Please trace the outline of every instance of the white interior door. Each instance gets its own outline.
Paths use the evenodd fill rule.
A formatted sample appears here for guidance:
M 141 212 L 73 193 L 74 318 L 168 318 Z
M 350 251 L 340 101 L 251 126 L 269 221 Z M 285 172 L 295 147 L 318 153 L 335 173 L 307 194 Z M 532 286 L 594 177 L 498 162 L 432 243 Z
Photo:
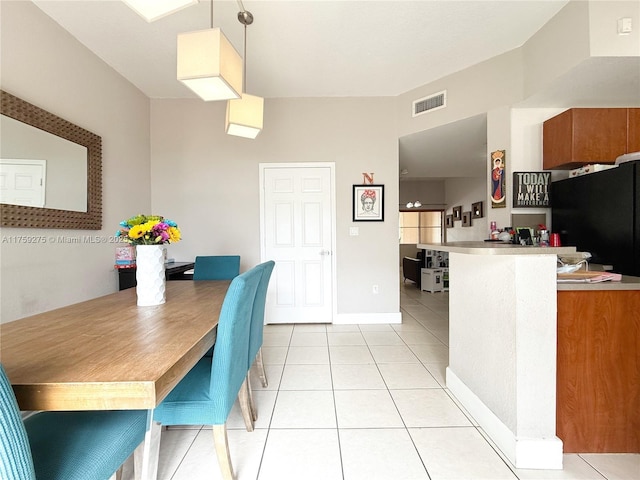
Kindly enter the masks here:
M 262 199 L 262 259 L 276 262 L 268 290 L 265 318 L 266 323 L 331 323 L 333 318 L 333 276 L 334 212 L 333 165 L 313 166 L 294 164 L 261 165 Z
M 0 202 L 7 204 L 41 207 L 45 206 L 45 184 L 46 160 L 0 159 Z

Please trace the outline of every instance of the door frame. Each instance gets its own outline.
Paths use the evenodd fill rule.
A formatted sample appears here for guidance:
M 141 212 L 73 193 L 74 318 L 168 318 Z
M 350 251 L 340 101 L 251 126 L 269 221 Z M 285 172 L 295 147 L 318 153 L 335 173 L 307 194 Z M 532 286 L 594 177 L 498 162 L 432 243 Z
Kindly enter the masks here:
M 331 237 L 331 323 L 334 324 L 337 314 L 337 265 L 336 242 L 336 193 L 335 170 L 335 162 L 303 162 L 281 163 L 259 163 L 259 181 L 260 203 L 260 254 L 261 262 L 268 260 L 266 257 L 265 220 L 264 183 L 264 173 L 266 169 L 277 168 L 329 168 L 331 193 L 330 198 L 331 220 L 331 226 L 332 230 Z

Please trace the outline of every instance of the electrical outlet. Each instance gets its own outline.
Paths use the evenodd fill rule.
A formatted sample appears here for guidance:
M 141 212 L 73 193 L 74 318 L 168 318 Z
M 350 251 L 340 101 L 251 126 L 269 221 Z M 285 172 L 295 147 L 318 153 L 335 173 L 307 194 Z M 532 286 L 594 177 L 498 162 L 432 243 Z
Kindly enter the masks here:
M 376 295 L 379 293 L 379 289 L 378 285 L 373 285 L 372 288 L 372 292 L 375 296 Z

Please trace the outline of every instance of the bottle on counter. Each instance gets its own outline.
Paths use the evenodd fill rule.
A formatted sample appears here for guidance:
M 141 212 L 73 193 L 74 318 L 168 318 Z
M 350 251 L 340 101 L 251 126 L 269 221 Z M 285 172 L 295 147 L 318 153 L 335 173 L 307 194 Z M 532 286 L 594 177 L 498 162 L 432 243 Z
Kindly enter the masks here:
M 488 237 L 492 240 L 498 240 L 499 235 L 500 233 L 497 228 L 497 225 L 495 221 L 491 221 L 490 224 L 490 237 Z

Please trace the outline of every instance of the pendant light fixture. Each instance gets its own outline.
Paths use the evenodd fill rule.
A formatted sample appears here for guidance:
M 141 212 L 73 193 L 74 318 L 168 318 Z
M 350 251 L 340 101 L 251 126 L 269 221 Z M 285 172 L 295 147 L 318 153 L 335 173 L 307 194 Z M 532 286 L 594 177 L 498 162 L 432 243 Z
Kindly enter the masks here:
M 213 0 L 211 0 L 211 28 L 207 29 L 179 34 L 177 40 L 177 79 L 182 82 L 205 101 L 226 100 L 240 98 L 242 90 L 242 58 L 219 28 L 213 28 Z
M 189 6 L 196 4 L 200 0 L 123 0 L 123 2 L 141 16 L 148 22 L 152 22 L 165 16 L 169 15 Z
M 247 26 L 253 23 L 253 15 L 244 9 L 240 0 L 239 3 L 241 10 L 238 14 L 238 19 L 244 26 L 244 52 L 243 81 L 244 89 L 241 98 L 227 101 L 225 128 L 227 134 L 253 139 L 261 132 L 263 125 L 264 98 L 247 94 L 246 74 L 247 40 Z

